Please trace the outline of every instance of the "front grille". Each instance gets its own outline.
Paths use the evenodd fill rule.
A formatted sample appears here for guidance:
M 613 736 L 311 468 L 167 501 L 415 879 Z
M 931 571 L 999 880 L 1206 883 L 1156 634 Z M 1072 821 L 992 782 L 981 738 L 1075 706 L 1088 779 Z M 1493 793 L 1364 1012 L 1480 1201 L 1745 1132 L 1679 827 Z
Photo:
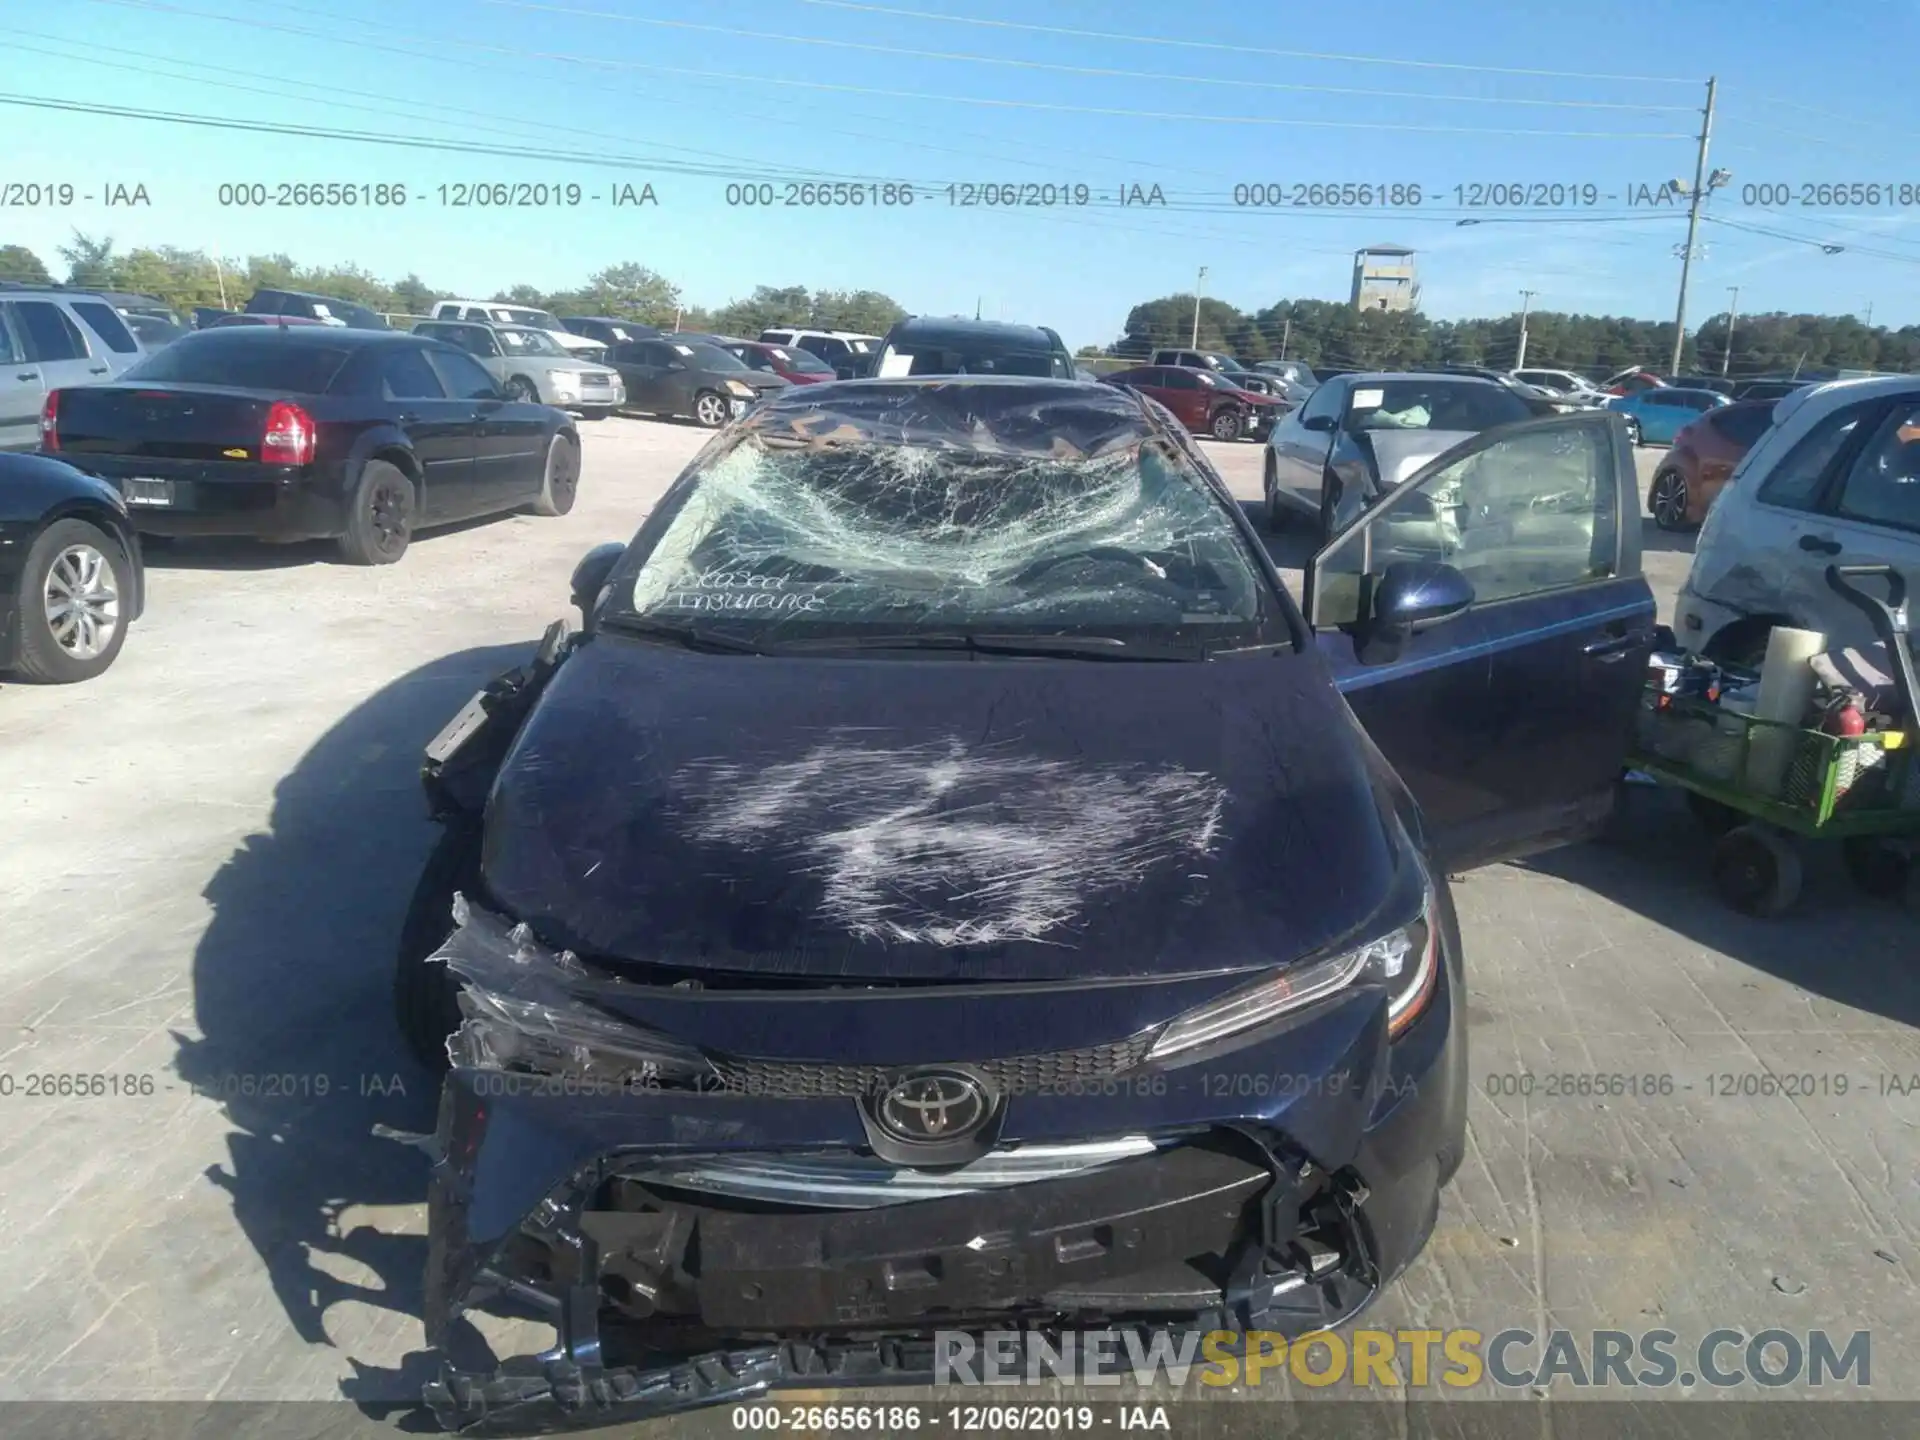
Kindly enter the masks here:
M 614 376 L 606 373 L 587 373 L 582 375 L 582 383 L 587 386 L 596 387 L 607 387 L 613 384 Z
M 1150 1031 L 1120 1042 L 1052 1053 L 965 1063 L 988 1078 L 1004 1094 L 1087 1094 L 1088 1083 L 1119 1076 L 1144 1062 L 1155 1035 Z M 854 1098 L 881 1093 L 891 1078 L 914 1066 L 844 1065 L 711 1057 L 721 1090 L 769 1098 Z

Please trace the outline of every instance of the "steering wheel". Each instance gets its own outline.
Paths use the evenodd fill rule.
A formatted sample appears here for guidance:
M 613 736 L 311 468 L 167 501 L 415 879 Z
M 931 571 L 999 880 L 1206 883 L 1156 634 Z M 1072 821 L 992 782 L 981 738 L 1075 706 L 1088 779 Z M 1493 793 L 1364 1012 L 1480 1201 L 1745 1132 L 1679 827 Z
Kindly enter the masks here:
M 1041 558 L 1026 567 L 1011 578 L 1017 584 L 1036 579 L 1060 565 L 1073 561 L 1088 559 L 1124 565 L 1143 572 L 1152 583 L 1175 589 L 1159 566 L 1143 555 L 1113 546 L 1099 545 Z

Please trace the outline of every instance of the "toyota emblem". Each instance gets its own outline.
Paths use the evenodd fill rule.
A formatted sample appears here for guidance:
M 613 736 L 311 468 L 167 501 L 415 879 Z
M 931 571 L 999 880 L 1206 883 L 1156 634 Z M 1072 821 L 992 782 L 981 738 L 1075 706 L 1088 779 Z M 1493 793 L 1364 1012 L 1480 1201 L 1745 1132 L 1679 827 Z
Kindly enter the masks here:
M 875 1112 L 879 1125 L 891 1136 L 902 1141 L 924 1144 L 963 1138 L 982 1125 L 989 1117 L 993 1107 L 983 1084 L 961 1071 L 920 1071 L 897 1079 L 883 1094 Z

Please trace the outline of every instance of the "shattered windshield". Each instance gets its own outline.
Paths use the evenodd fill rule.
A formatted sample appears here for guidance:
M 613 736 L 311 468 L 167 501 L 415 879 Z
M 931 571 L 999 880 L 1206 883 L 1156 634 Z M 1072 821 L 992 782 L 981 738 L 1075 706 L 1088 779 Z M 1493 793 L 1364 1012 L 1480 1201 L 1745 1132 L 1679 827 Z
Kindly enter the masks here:
M 679 506 L 636 572 L 615 579 L 610 615 L 714 625 L 770 643 L 922 632 L 1045 633 L 1212 644 L 1247 639 L 1268 619 L 1262 581 L 1225 507 L 1178 449 L 1122 410 L 1090 412 L 1110 433 L 1080 446 L 1092 427 L 1040 430 L 1012 445 L 914 423 L 883 430 L 818 410 L 766 413 L 735 442 L 699 461 Z
M 1501 387 L 1475 382 L 1389 380 L 1355 388 L 1349 405 L 1347 428 L 1352 431 L 1383 429 L 1429 429 L 1448 432 L 1475 432 L 1532 418 L 1532 411 L 1516 394 Z

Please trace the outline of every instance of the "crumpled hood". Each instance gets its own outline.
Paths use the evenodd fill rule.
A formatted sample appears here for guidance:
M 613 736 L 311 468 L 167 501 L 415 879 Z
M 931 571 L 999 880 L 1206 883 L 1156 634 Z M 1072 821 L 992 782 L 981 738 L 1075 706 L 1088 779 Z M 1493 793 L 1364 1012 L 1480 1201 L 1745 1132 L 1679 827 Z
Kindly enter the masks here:
M 1374 460 L 1374 471 L 1383 490 L 1389 490 L 1404 482 L 1429 462 L 1479 433 L 1410 429 L 1405 430 L 1375 429 L 1360 432 L 1356 439 L 1358 445 L 1370 450 Z
M 1362 935 L 1384 899 L 1398 855 L 1377 795 L 1370 747 L 1313 654 L 1194 663 L 726 656 L 690 652 L 607 633 L 582 646 L 558 671 L 508 755 L 489 802 L 483 878 L 492 901 L 548 941 L 602 962 L 626 960 L 778 976 L 909 980 L 1076 979 L 1263 967 Z

